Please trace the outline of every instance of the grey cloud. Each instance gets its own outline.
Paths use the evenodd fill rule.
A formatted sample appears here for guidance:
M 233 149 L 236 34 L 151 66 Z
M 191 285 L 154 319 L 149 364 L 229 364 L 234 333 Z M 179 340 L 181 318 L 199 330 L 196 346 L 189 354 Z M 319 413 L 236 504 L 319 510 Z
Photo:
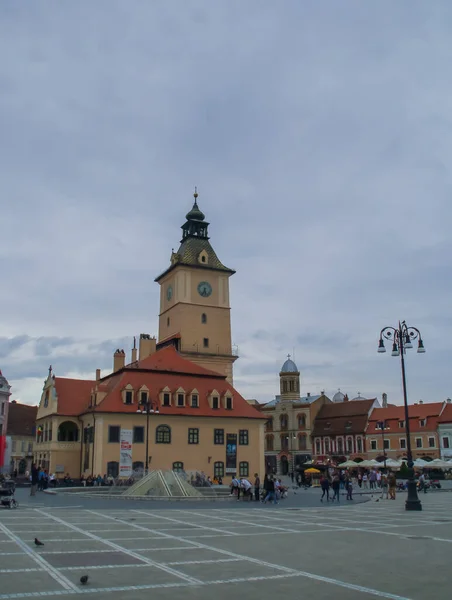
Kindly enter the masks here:
M 433 399 L 446 396 L 449 388 L 450 320 L 451 287 L 450 192 L 448 158 L 452 153 L 447 49 L 451 38 L 451 6 L 446 0 L 432 4 L 402 0 L 388 10 L 358 1 L 309 4 L 288 0 L 281 6 L 269 0 L 221 3 L 183 1 L 139 3 L 132 12 L 121 2 L 100 0 L 95 3 L 51 3 L 51 12 L 38 5 L 0 5 L 0 52 L 9 59 L 0 63 L 0 173 L 3 197 L 0 266 L 7 289 L 0 299 L 4 340 L 0 340 L 1 369 L 14 369 L 17 381 L 60 361 L 61 371 L 109 365 L 111 347 L 130 345 L 134 332 L 157 333 L 159 293 L 153 278 L 167 267 L 172 247 L 177 247 L 184 215 L 190 207 L 193 185 L 199 185 L 200 204 L 210 223 L 211 241 L 221 259 L 238 271 L 231 281 L 233 336 L 242 354 L 234 369 L 246 396 L 274 394 L 260 374 L 274 365 L 275 377 L 284 357 L 294 346 L 306 386 L 345 387 L 400 395 L 400 373 L 388 359 L 383 365 L 374 351 L 380 328 L 403 317 L 421 328 L 431 355 L 410 371 L 410 391 Z M 25 356 L 33 344 L 33 357 L 12 362 L 9 355 Z M 74 343 L 73 364 L 64 352 Z

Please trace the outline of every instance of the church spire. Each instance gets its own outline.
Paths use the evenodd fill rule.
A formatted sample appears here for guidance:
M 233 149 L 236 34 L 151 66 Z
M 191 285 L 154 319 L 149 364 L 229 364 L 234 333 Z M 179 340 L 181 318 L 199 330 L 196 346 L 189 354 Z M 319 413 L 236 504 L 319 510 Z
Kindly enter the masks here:
M 197 188 L 195 186 L 194 199 L 194 203 L 192 209 L 186 214 L 186 223 L 182 226 L 183 236 L 182 242 L 189 237 L 208 239 L 208 227 L 209 223 L 206 222 L 204 213 L 200 210 L 197 202 L 198 196 Z

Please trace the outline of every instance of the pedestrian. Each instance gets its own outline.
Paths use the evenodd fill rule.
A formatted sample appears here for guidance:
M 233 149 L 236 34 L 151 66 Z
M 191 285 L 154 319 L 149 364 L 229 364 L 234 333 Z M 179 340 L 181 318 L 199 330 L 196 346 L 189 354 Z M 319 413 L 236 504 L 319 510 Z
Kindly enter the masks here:
M 396 499 L 396 486 L 397 484 L 395 474 L 392 472 L 390 472 L 388 479 L 389 493 L 389 497 L 392 501 Z
M 321 478 L 320 482 L 322 491 L 321 502 L 323 502 L 323 499 L 326 494 L 327 502 L 329 502 L 329 493 L 330 483 L 327 476 L 326 475 Z
M 333 492 L 334 492 L 332 500 L 334 502 L 335 498 L 339 504 L 340 500 L 340 497 L 339 499 L 340 493 L 340 478 L 338 474 L 337 474 L 333 477 L 332 486 Z
M 260 501 L 260 479 L 258 473 L 255 473 L 254 490 L 254 497 L 256 502 Z
M 381 477 L 381 498 L 382 500 L 385 496 L 387 500 L 388 498 L 388 476 L 384 473 Z
M 31 485 L 30 496 L 35 496 L 37 488 L 38 482 L 39 473 L 35 463 L 33 463 L 31 469 Z
M 272 475 L 268 478 L 267 487 L 267 495 L 264 500 L 264 505 L 268 501 L 272 502 L 272 500 L 274 504 L 278 504 L 275 494 L 275 483 Z
M 346 500 L 353 500 L 353 484 L 351 479 L 348 479 L 346 482 L 347 496 Z

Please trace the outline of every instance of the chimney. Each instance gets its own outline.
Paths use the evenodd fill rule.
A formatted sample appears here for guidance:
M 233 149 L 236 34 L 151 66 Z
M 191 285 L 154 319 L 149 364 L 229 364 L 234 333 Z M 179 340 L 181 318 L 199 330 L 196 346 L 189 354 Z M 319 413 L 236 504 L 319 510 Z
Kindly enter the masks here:
M 97 368 L 99 369 L 96 369 L 96 381 L 99 381 L 101 377 L 101 369 Z
M 345 394 L 344 399 L 343 401 L 346 402 L 350 401 L 349 400 L 348 394 Z
M 309 398 L 311 394 L 309 393 L 311 392 L 307 392 L 307 397 Z
M 132 351 L 131 362 L 134 363 L 137 361 L 137 353 L 136 342 L 136 338 L 134 335 L 134 343 Z
M 140 334 L 139 345 L 139 360 L 146 358 L 155 352 L 156 352 L 156 338 L 152 337 L 148 334 Z
M 423 404 L 423 400 L 419 400 L 419 404 Z
M 383 393 L 382 396 L 382 406 L 383 408 L 387 408 L 388 404 L 387 399 L 388 398 L 387 393 Z
M 114 357 L 113 372 L 117 372 L 125 366 L 125 354 L 124 350 L 121 350 L 117 349 L 114 354 Z
M 449 404 L 451 404 L 452 402 L 451 398 L 447 398 L 446 402 Z

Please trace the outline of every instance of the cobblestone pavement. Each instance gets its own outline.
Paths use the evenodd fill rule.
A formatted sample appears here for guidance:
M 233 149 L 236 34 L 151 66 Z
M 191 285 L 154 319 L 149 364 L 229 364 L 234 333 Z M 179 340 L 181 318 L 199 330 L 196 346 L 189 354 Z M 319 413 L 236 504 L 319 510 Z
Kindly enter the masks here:
M 206 600 L 214 594 L 220 600 L 236 596 L 249 599 L 300 598 L 350 600 L 372 596 L 397 600 L 419 600 L 431 597 L 440 600 L 450 598 L 450 558 L 452 538 L 452 493 L 423 495 L 423 513 L 409 513 L 404 510 L 404 494 L 395 501 L 372 501 L 357 505 L 301 507 L 259 505 L 252 510 L 246 505 L 216 505 L 201 509 L 194 505 L 180 505 L 170 510 L 154 509 L 147 504 L 138 508 L 108 509 L 47 506 L 41 498 L 39 507 L 0 511 L 0 600 L 34 597 L 59 597 L 81 594 L 97 600 L 120 598 L 143 600 L 151 597 L 166 600 Z M 80 576 L 89 575 L 88 585 L 80 586 Z M 34 537 L 41 539 L 45 545 L 35 548 Z

